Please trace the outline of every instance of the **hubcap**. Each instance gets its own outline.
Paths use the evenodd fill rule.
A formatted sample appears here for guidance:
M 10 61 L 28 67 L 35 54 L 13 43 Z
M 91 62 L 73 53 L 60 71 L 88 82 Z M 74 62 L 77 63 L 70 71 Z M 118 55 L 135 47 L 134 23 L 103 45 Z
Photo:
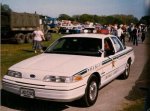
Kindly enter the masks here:
M 96 82 L 93 81 L 90 85 L 89 92 L 90 99 L 93 100 L 96 98 L 97 92 L 97 86 Z
M 127 64 L 126 67 L 126 76 L 128 76 L 129 72 L 129 64 Z

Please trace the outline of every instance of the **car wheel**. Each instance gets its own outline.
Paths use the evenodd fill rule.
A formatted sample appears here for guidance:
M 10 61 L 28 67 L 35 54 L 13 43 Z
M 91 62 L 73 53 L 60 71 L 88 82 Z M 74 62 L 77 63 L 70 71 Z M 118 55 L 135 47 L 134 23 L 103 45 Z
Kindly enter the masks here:
M 1 92 L 1 97 L 2 95 L 1 102 L 4 107 L 5 105 L 8 106 L 12 106 L 14 100 L 16 103 L 16 95 L 6 91 L 2 89 Z
M 125 69 L 125 70 L 120 77 L 122 79 L 127 79 L 129 77 L 130 69 L 130 62 L 127 62 Z
M 46 35 L 46 40 L 49 41 L 50 41 L 52 37 L 51 33 L 48 32 Z
M 89 80 L 85 93 L 84 97 L 83 98 L 85 107 L 86 106 L 91 106 L 96 102 L 98 94 L 98 81 L 96 77 L 97 76 L 92 75 Z
M 26 39 L 27 43 L 32 43 L 33 41 L 33 34 L 32 33 L 28 33 L 27 35 L 26 33 Z
M 20 44 L 26 43 L 25 42 L 25 35 L 21 33 L 20 33 L 15 36 L 16 38 L 17 43 Z

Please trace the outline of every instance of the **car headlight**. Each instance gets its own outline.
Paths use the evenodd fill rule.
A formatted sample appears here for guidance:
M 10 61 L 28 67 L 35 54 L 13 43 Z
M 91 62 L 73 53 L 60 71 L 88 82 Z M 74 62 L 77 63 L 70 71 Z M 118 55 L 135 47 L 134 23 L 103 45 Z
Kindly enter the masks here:
M 72 82 L 72 77 L 58 76 L 52 76 L 48 75 L 44 77 L 43 81 L 47 82 L 51 82 L 64 83 L 68 83 Z
M 82 77 L 82 73 L 83 74 L 87 72 L 87 69 L 85 69 L 81 71 L 70 77 L 64 76 L 56 76 L 46 75 L 43 80 L 43 81 L 47 82 L 51 82 L 64 83 L 69 83 L 79 81 L 83 79 Z
M 21 78 L 22 78 L 22 74 L 21 73 L 16 71 L 8 70 L 8 71 L 7 75 L 12 77 Z

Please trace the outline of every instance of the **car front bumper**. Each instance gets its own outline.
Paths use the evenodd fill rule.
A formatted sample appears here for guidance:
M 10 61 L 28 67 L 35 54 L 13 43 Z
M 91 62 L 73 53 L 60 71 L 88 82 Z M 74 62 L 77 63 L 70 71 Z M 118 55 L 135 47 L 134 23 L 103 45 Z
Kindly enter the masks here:
M 15 80 L 13 84 L 11 81 L 3 79 L 2 84 L 2 89 L 3 89 L 9 92 L 19 95 L 21 95 L 21 90 L 22 88 L 32 90 L 34 91 L 34 98 L 40 99 L 53 101 L 64 102 L 70 102 L 76 100 L 80 98 L 84 95 L 85 91 L 86 85 L 82 85 L 75 88 L 69 89 L 62 89 L 57 87 L 57 89 L 50 88 L 46 88 L 42 86 L 42 85 L 38 87 L 33 84 L 28 85 L 28 84 L 19 83 L 15 84 Z

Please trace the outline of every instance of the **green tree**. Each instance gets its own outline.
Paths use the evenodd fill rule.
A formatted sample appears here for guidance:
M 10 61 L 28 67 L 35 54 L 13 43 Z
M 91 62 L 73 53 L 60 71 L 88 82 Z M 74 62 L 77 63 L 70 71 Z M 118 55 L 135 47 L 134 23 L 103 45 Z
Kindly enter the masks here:
M 122 20 L 117 18 L 113 16 L 107 16 L 106 18 L 105 16 L 106 22 L 107 20 L 106 24 L 122 24 L 123 23 Z
M 122 15 L 124 14 L 118 15 L 103 16 L 93 15 L 87 14 L 77 15 L 73 15 L 72 17 L 68 15 L 64 14 L 60 14 L 58 18 L 60 20 L 69 20 L 76 21 L 82 23 L 84 23 L 88 21 L 91 22 L 95 23 L 99 23 L 103 25 L 114 24 L 126 24 L 128 25 L 132 23 L 137 24 L 139 22 L 137 18 L 132 15 Z
M 80 17 L 79 22 L 84 23 L 88 21 L 90 22 L 94 22 L 94 17 L 92 15 L 86 14 L 82 14 Z
M 1 11 L 4 12 L 4 11 L 7 12 L 11 12 L 13 10 L 8 6 L 10 5 L 4 4 L 1 3 Z
M 80 19 L 80 15 L 73 15 L 72 18 L 74 21 L 79 21 Z
M 72 20 L 72 19 L 69 15 L 65 14 L 60 14 L 58 18 L 60 20 Z
M 99 23 L 100 21 L 99 22 L 100 17 L 97 15 L 93 15 L 93 19 L 94 23 Z
M 140 23 L 148 25 L 150 25 L 150 16 L 144 16 L 140 19 Z
M 122 24 L 127 24 L 128 25 L 132 23 L 137 24 L 139 22 L 137 18 L 132 15 L 114 15 L 114 17 L 121 21 Z

